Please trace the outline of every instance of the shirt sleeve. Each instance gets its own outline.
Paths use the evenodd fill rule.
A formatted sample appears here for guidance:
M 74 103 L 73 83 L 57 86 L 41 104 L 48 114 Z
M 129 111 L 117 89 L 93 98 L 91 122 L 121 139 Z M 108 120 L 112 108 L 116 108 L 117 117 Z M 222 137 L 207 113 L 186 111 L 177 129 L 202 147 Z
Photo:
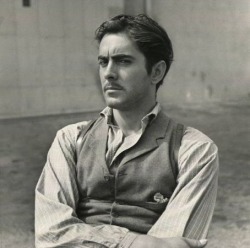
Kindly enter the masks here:
M 104 225 L 92 226 L 85 223 L 77 217 L 76 210 L 79 199 L 78 186 L 76 176 L 75 150 L 76 138 L 79 132 L 77 123 L 66 127 L 58 131 L 56 136 L 48 153 L 47 161 L 37 184 L 35 191 L 35 240 L 37 248 L 58 247 L 75 247 L 79 248 L 86 247 L 95 247 L 93 248 L 106 247 L 112 248 L 119 247 L 128 247 L 136 236 L 127 229 L 112 225 Z
M 185 237 L 193 239 L 201 239 L 206 238 L 213 213 L 217 194 L 219 165 L 218 158 L 218 150 L 216 145 L 206 136 L 197 130 L 188 127 L 185 132 L 183 137 L 178 159 L 179 163 L 178 167 L 179 171 L 177 179 L 177 186 L 173 193 L 165 210 L 158 220 L 149 231 L 148 234 L 159 238 L 176 237 Z

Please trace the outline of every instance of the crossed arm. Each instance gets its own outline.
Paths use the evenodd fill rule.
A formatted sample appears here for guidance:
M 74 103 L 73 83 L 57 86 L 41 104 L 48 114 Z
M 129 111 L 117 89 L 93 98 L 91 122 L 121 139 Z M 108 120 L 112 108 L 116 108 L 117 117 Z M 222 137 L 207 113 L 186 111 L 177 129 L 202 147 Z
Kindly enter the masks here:
M 177 186 L 171 198 L 165 211 L 146 235 L 131 232 L 127 229 L 122 227 L 111 225 L 103 225 L 93 226 L 85 223 L 77 217 L 76 210 L 79 197 L 76 177 L 74 157 L 75 151 L 74 149 L 77 135 L 77 127 L 75 123 L 59 131 L 49 151 L 47 161 L 36 188 L 35 228 L 36 244 L 36 248 L 57 247 L 104 247 L 115 248 L 119 247 L 124 248 L 147 248 L 151 247 L 166 248 L 196 248 L 205 246 L 198 240 L 206 238 L 213 211 L 216 196 L 218 169 L 217 148 L 212 142 L 208 141 L 190 142 L 189 137 L 194 135 L 188 132 L 184 137 L 182 147 L 179 154 L 179 158 L 180 166 Z

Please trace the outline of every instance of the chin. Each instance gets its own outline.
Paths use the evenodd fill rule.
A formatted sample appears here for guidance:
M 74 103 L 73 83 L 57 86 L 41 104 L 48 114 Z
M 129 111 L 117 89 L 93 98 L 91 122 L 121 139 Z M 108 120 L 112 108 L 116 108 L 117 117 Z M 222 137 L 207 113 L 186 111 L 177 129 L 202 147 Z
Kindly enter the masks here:
M 106 101 L 107 106 L 113 109 L 121 110 L 125 110 L 126 109 L 126 105 L 128 104 L 124 103 L 115 101 Z
M 107 106 L 113 109 L 118 109 L 118 111 L 121 107 L 120 104 L 114 103 L 107 103 Z

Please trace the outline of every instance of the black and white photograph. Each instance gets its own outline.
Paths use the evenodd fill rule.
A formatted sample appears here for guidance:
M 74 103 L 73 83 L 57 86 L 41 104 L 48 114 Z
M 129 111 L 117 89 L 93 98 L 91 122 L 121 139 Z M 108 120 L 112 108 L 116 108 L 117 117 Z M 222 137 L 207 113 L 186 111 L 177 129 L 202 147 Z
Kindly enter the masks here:
M 244 0 L 31 0 L 0 0 L 0 248 L 250 248 L 250 0 Z

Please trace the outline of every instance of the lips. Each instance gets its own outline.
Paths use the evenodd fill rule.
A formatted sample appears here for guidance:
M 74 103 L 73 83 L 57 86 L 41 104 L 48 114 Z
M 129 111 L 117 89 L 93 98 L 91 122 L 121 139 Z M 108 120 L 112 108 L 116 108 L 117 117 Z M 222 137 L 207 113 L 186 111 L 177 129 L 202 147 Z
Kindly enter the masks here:
M 112 85 L 108 84 L 104 86 L 104 91 L 113 90 L 122 90 L 122 87 L 121 87 L 117 85 Z

